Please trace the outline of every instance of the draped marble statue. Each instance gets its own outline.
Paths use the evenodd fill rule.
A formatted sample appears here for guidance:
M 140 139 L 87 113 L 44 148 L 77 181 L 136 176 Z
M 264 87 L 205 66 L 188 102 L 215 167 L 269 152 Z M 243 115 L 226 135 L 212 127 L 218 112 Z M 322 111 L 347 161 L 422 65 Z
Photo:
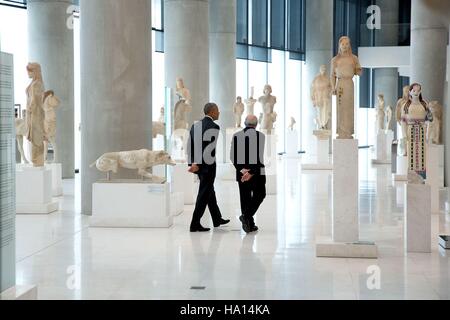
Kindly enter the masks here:
M 288 128 L 291 132 L 292 131 L 295 129 L 296 121 L 294 117 L 290 117 L 290 122 Z
M 53 152 L 53 158 L 52 163 L 58 163 L 59 159 L 58 148 L 56 140 L 56 110 L 60 104 L 60 100 L 55 96 L 53 91 L 48 91 L 44 93 L 44 98 L 43 107 L 45 116 L 44 127 L 45 132 L 44 151 L 44 160 L 47 161 L 48 146 L 52 144 Z
M 27 138 L 31 143 L 31 161 L 34 167 L 44 167 L 44 148 L 45 130 L 44 125 L 45 117 L 43 105 L 44 84 L 42 79 L 41 66 L 37 63 L 29 63 L 27 66 L 28 77 L 32 80 L 26 90 L 27 102 L 27 116 L 26 120 L 27 126 Z
M 386 109 L 385 115 L 386 119 L 386 127 L 385 125 L 386 132 L 390 130 L 391 130 L 392 126 L 393 112 L 393 110 L 391 106 L 387 106 Z
M 245 101 L 245 103 L 247 107 L 247 115 L 255 115 L 254 111 L 254 107 L 257 101 L 258 100 L 254 99 L 254 87 L 252 87 L 251 90 L 251 94 L 249 98 Z
M 380 94 L 379 94 L 377 99 L 376 114 L 376 124 L 377 134 L 384 131 L 385 129 L 385 104 L 384 95 Z
M 432 112 L 433 120 L 434 121 L 428 122 L 427 131 L 427 140 L 429 144 L 433 144 L 440 145 L 442 144 L 442 138 L 441 140 L 442 132 L 443 106 L 437 101 L 433 101 L 429 103 L 429 107 L 431 114 Z
M 405 86 L 403 89 L 403 95 L 401 99 L 399 99 L 396 105 L 396 119 L 401 128 L 401 137 L 399 140 L 399 155 L 406 156 L 407 156 L 407 151 L 406 147 L 407 141 L 407 126 L 406 122 L 402 121 L 403 109 L 404 105 L 409 101 L 409 86 Z
M 415 83 L 410 86 L 409 90 L 409 100 L 404 104 L 402 114 L 402 121 L 406 123 L 407 127 L 407 151 L 409 171 L 414 171 L 425 179 L 426 179 L 426 138 L 425 134 L 427 121 L 433 121 L 432 115 L 429 109 L 428 104 L 422 97 L 422 88 L 420 84 Z
M 311 98 L 313 105 L 317 110 L 317 114 L 316 119 L 317 129 L 322 130 L 327 130 L 331 117 L 332 109 L 331 111 L 332 101 L 332 92 L 333 94 L 332 84 L 328 75 L 327 74 L 327 68 L 324 64 L 320 68 L 320 72 L 313 81 L 311 88 Z
M 331 78 L 333 90 L 333 94 L 337 96 L 337 131 L 338 139 L 353 139 L 354 129 L 354 86 L 353 77 L 362 75 L 362 69 L 357 56 L 352 54 L 351 42 L 349 37 L 344 36 L 339 39 L 339 51 L 337 56 L 332 59 L 331 64 L 332 68 L 331 73 Z
M 181 129 L 186 131 L 188 128 L 187 114 L 192 111 L 190 91 L 186 88 L 185 88 L 183 79 L 177 77 L 176 84 L 176 94 L 180 100 L 176 104 L 174 110 L 174 129 L 177 130 Z
M 274 107 L 277 102 L 277 98 L 272 95 L 272 87 L 267 84 L 264 88 L 264 95 L 259 98 L 258 100 L 261 104 L 264 115 L 262 121 L 262 130 L 266 131 L 269 136 L 274 128 L 274 124 L 277 118 L 277 115 L 274 111 Z
M 241 128 L 242 126 L 242 117 L 245 110 L 245 107 L 243 103 L 242 104 L 242 99 L 241 97 L 237 97 L 237 100 L 233 107 L 233 111 L 235 119 L 235 127 L 237 128 Z

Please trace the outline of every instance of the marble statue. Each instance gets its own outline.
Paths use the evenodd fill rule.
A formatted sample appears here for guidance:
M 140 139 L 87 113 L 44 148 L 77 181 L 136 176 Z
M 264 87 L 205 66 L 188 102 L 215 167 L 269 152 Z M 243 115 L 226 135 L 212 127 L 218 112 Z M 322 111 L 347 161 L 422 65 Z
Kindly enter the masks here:
M 26 164 L 29 164 L 29 162 L 25 155 L 24 148 L 23 150 L 23 145 L 24 137 L 27 137 L 28 133 L 28 130 L 26 120 L 26 114 L 27 114 L 26 110 L 22 110 L 22 119 L 18 118 L 15 119 L 16 137 L 17 144 L 18 146 L 18 150 L 21 156 L 21 161 Z
M 290 119 L 290 123 L 288 127 L 289 130 L 292 131 L 293 131 L 296 123 L 296 121 L 294 117 L 291 117 Z
M 327 68 L 324 64 L 320 68 L 320 72 L 313 81 L 311 88 L 311 98 L 314 106 L 317 110 L 316 124 L 319 130 L 326 130 L 330 121 L 332 112 L 331 108 L 332 104 L 332 92 L 333 94 L 332 85 L 330 79 L 327 75 Z
M 262 130 L 262 126 L 264 115 L 263 113 L 260 113 L 258 120 L 259 126 L 260 126 L 260 130 Z
M 409 100 L 404 104 L 402 114 L 402 120 L 407 124 L 407 151 L 409 171 L 413 171 L 420 175 L 426 180 L 426 141 L 425 133 L 427 121 L 433 121 L 432 115 L 429 109 L 427 102 L 424 101 L 422 95 L 422 88 L 420 84 L 415 83 L 410 86 L 409 96 Z
M 377 133 L 381 132 L 385 130 L 385 104 L 384 95 L 380 94 L 378 96 L 378 100 L 376 110 L 376 123 L 377 123 L 376 127 L 377 129 Z
M 47 161 L 48 145 L 51 144 L 53 149 L 54 155 L 52 163 L 59 163 L 59 157 L 57 145 L 56 140 L 56 110 L 60 104 L 60 100 L 55 96 L 53 91 L 48 91 L 44 93 L 44 98 L 43 107 L 45 116 L 44 127 L 45 134 L 44 147 L 44 160 Z
M 186 88 L 185 88 L 183 80 L 181 78 L 177 78 L 177 86 L 176 93 L 179 99 L 175 106 L 174 111 L 174 130 L 187 130 L 188 128 L 187 114 L 192 111 L 190 91 Z
M 245 103 L 247 107 L 247 115 L 254 115 L 254 106 L 258 100 L 254 99 L 254 87 L 252 87 L 251 90 L 251 94 L 249 98 L 245 101 Z
M 398 124 L 400 125 L 402 133 L 400 140 L 399 147 L 399 154 L 403 156 L 407 156 L 406 143 L 407 145 L 407 126 L 406 122 L 402 121 L 403 109 L 404 105 L 409 101 L 409 86 L 405 86 L 403 89 L 403 94 L 402 98 L 398 100 L 396 107 L 396 119 Z
M 337 96 L 337 131 L 338 139 L 353 139 L 354 129 L 354 86 L 353 77 L 362 75 L 362 69 L 357 56 L 353 55 L 352 51 L 350 38 L 345 36 L 340 38 L 339 43 L 339 51 L 337 56 L 332 59 L 331 64 L 332 68 L 331 73 L 331 79 L 333 90 L 333 94 Z
M 233 107 L 233 111 L 235 118 L 235 122 L 236 128 L 241 128 L 242 126 L 242 117 L 245 110 L 245 107 L 243 103 L 242 104 L 242 99 L 241 97 L 237 97 L 237 100 Z
M 27 66 L 28 77 L 32 80 L 26 90 L 27 100 L 27 138 L 31 143 L 31 161 L 34 167 L 44 167 L 44 144 L 45 134 L 44 123 L 45 117 L 43 107 L 44 84 L 42 78 L 41 67 L 38 63 L 29 63 Z
M 429 103 L 429 108 L 431 112 L 433 117 L 433 121 L 428 122 L 427 131 L 427 140 L 429 144 L 433 144 L 440 145 L 442 144 L 441 133 L 442 135 L 442 126 L 443 110 L 443 106 L 437 101 L 433 101 Z
M 164 105 L 162 108 L 161 106 L 160 112 L 160 116 L 158 120 L 158 122 L 163 123 L 165 123 L 165 110 Z
M 386 131 L 387 131 L 391 130 L 392 126 L 393 112 L 393 108 L 391 106 L 387 106 L 386 111 Z
M 158 135 L 165 136 L 165 123 L 163 122 L 159 122 L 159 121 L 157 122 L 153 122 L 152 125 L 152 135 L 153 139 L 156 139 Z
M 147 169 L 160 165 L 167 165 L 174 166 L 177 164 L 173 161 L 168 153 L 164 151 L 153 151 L 145 149 L 141 149 L 143 150 L 128 151 L 107 153 L 103 155 L 90 166 L 91 168 L 95 166 L 99 171 L 107 173 L 108 180 L 110 180 L 110 172 L 117 173 L 120 167 L 128 169 L 137 170 L 139 175 L 144 179 L 147 178 L 154 183 L 165 183 L 165 178 L 155 176 L 148 172 Z
M 264 116 L 262 122 L 262 130 L 265 130 L 269 136 L 274 128 L 274 124 L 276 121 L 277 116 L 274 111 L 274 107 L 277 102 L 276 97 L 272 95 L 272 87 L 267 84 L 264 88 L 264 95 L 257 100 L 261 103 Z

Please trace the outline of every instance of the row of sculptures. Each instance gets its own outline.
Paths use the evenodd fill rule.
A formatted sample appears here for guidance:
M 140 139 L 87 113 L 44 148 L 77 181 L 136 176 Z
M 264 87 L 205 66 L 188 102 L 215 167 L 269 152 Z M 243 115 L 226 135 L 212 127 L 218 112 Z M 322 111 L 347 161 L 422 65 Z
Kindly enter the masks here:
M 18 147 L 23 162 L 27 164 L 30 162 L 25 155 L 23 147 L 24 136 L 31 144 L 31 162 L 34 167 L 43 167 L 47 159 L 47 154 L 49 145 L 53 147 L 54 155 L 52 162 L 59 162 L 56 140 L 56 110 L 60 104 L 60 100 L 57 98 L 52 90 L 45 91 L 41 68 L 38 63 L 29 63 L 26 68 L 31 82 L 26 91 L 27 103 L 27 107 L 24 111 L 21 119 L 16 119 L 15 122 Z

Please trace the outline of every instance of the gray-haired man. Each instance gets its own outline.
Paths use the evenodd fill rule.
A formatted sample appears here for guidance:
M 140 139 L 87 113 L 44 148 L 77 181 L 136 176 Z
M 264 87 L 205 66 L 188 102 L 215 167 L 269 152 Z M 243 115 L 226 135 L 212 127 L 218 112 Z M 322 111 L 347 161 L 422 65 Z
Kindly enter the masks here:
M 244 231 L 247 233 L 258 231 L 258 227 L 255 224 L 254 217 L 266 196 L 266 181 L 264 159 L 265 138 L 264 134 L 256 130 L 258 119 L 254 115 L 249 115 L 245 121 L 246 128 L 233 136 L 231 150 L 230 158 L 236 169 L 236 178 L 239 185 L 242 216 L 240 218 Z

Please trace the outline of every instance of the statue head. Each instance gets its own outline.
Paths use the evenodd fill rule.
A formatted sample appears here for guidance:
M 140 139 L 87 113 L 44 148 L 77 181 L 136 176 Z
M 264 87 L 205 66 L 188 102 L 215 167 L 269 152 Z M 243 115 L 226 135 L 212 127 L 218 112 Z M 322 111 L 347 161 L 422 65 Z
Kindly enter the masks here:
M 269 96 L 272 92 L 272 88 L 271 86 L 267 84 L 267 85 L 264 86 L 264 95 Z
M 29 78 L 35 80 L 41 80 L 42 82 L 42 73 L 40 64 L 36 63 L 29 63 L 26 68 L 28 73 Z
M 320 71 L 319 69 L 321 75 L 325 75 L 327 71 L 327 66 L 325 65 L 321 65 L 320 67 Z
M 340 38 L 339 43 L 339 55 L 351 55 L 352 53 L 351 41 L 349 37 L 345 36 L 344 36 Z
M 384 103 L 384 95 L 383 94 L 379 94 L 378 96 L 378 100 L 380 104 L 383 103 Z
M 182 78 L 181 77 L 177 77 L 176 80 L 176 89 L 179 90 L 184 88 L 184 82 Z
M 443 113 L 443 108 L 441 104 L 437 101 L 433 101 L 429 103 L 429 107 L 435 119 L 442 119 Z
M 47 106 L 49 106 L 55 108 L 59 106 L 60 104 L 60 100 L 54 95 L 54 91 L 50 90 L 44 93 L 43 99 L 43 103 Z
M 237 99 L 237 103 L 242 103 L 242 97 L 238 96 Z
M 414 99 L 417 98 L 421 101 L 423 101 L 422 94 L 422 88 L 420 84 L 416 83 L 415 83 L 411 85 L 409 89 L 409 94 L 410 98 Z

